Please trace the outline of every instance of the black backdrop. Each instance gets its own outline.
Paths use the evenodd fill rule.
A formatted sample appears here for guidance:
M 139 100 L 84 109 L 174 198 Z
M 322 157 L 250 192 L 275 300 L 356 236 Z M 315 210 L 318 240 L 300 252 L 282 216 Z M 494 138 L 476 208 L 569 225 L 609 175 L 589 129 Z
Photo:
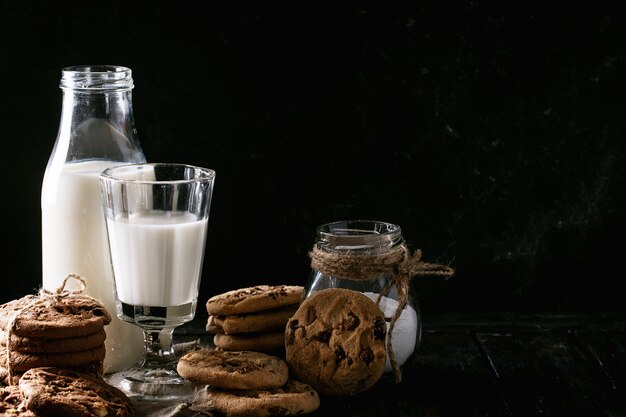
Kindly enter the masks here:
M 450 281 L 423 279 L 416 282 L 424 312 L 475 311 L 601 311 L 623 309 L 621 260 L 625 234 L 625 20 L 618 7 L 606 2 L 521 4 L 478 1 L 440 2 L 381 2 L 377 5 L 309 2 L 195 2 L 109 1 L 86 9 L 82 2 L 9 1 L 0 3 L 0 95 L 3 252 L 2 302 L 34 291 L 40 283 L 40 186 L 59 123 L 61 95 L 58 85 L 62 67 L 83 64 L 128 65 L 135 75 L 134 108 L 139 137 L 148 161 L 188 162 L 217 170 L 200 300 L 218 292 L 259 283 L 303 284 L 309 273 L 308 252 L 318 225 L 335 220 L 374 219 L 399 224 L 410 247 L 423 249 L 425 260 L 450 264 L 457 272 Z

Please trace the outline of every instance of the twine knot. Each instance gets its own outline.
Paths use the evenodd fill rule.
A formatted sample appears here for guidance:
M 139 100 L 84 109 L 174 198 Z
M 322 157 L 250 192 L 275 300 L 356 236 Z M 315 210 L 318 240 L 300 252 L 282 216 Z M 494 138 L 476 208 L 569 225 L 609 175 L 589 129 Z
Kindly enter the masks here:
M 450 266 L 422 261 L 422 251 L 417 249 L 411 254 L 405 242 L 385 252 L 373 254 L 366 254 L 352 251 L 342 252 L 333 252 L 324 250 L 315 245 L 309 253 L 311 261 L 311 268 L 326 275 L 352 280 L 367 280 L 383 276 L 388 276 L 386 284 L 380 291 L 376 302 L 379 306 L 382 296 L 387 296 L 390 290 L 395 286 L 398 296 L 398 304 L 391 319 L 386 338 L 386 345 L 394 375 L 396 383 L 401 381 L 401 371 L 391 341 L 394 327 L 402 312 L 408 303 L 410 282 L 414 276 L 435 276 L 449 279 L 455 272 Z
M 53 291 L 48 290 L 42 287 L 38 292 L 40 299 L 47 300 L 52 303 L 47 305 L 54 305 L 59 303 L 62 299 L 74 296 L 80 295 L 87 289 L 86 281 L 83 277 L 77 274 L 69 273 L 64 279 L 61 285 Z M 79 288 L 75 290 L 66 290 L 65 287 L 67 283 L 70 279 L 76 279 L 79 283 Z
M 7 324 L 6 359 L 7 377 L 9 385 L 13 385 L 13 371 L 11 361 L 11 345 L 10 341 L 18 318 L 22 313 L 36 306 L 42 305 L 48 308 L 60 304 L 63 299 L 72 298 L 95 299 L 82 293 L 87 289 L 86 280 L 78 274 L 70 273 L 64 279 L 61 285 L 53 291 L 48 290 L 42 287 L 32 299 L 22 307 L 15 312 Z M 65 287 L 71 278 L 79 282 L 79 288 L 75 290 L 67 290 Z

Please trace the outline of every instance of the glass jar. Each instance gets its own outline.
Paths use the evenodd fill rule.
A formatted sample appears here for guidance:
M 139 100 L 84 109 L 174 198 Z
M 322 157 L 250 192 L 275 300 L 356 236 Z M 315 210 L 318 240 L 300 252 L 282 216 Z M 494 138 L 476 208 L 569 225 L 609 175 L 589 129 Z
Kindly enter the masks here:
M 305 286 L 304 299 L 317 291 L 329 288 L 344 288 L 362 292 L 379 305 L 386 318 L 388 332 L 394 315 L 400 304 L 401 311 L 395 321 L 391 335 L 391 343 L 395 356 L 395 361 L 399 368 L 410 358 L 419 346 L 422 331 L 420 310 L 415 290 L 408 276 L 398 279 L 397 271 L 402 270 L 401 261 L 405 259 L 406 247 L 399 225 L 378 221 L 352 220 L 323 224 L 317 228 L 315 242 L 311 254 L 311 274 Z M 394 371 L 388 352 L 385 373 Z M 347 269 L 343 272 L 335 266 L 347 263 Z M 400 285 L 402 279 L 407 286 Z M 330 255 L 330 259 L 325 256 Z
M 119 319 L 116 314 L 111 263 L 108 249 L 99 181 L 99 174 L 106 168 L 116 165 L 146 161 L 137 137 L 132 104 L 133 79 L 129 67 L 100 65 L 96 66 L 76 66 L 63 69 L 60 86 L 63 92 L 62 109 L 58 134 L 44 174 L 41 193 L 42 227 L 42 286 L 49 291 L 55 291 L 69 273 L 79 274 L 87 283 L 85 294 L 100 299 L 112 317 L 112 322 L 106 326 L 106 354 L 103 366 L 105 373 L 121 370 L 141 359 L 143 352 L 143 335 L 140 329 Z M 66 289 L 77 289 L 73 281 Z

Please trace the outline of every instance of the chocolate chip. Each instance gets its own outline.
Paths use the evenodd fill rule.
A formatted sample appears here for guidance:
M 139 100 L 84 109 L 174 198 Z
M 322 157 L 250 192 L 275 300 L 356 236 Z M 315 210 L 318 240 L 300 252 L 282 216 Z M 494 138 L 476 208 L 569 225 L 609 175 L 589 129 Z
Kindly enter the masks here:
M 294 343 L 295 339 L 295 333 L 298 328 L 299 328 L 299 324 L 298 320 L 294 319 L 288 322 L 287 334 L 286 343 L 290 345 Z
M 325 330 L 313 336 L 313 339 L 323 343 L 328 344 L 329 341 L 332 334 L 332 330 Z
M 359 317 L 351 311 L 350 311 L 347 318 L 343 320 L 341 324 L 342 330 L 352 331 L 359 327 L 360 321 Z
M 282 285 L 274 287 L 273 291 L 268 293 L 269 297 L 275 300 L 276 299 L 283 296 L 287 296 L 288 294 L 286 289 L 284 285 Z
M 373 353 L 371 349 L 370 348 L 366 348 L 360 352 L 359 357 L 362 361 L 369 365 L 369 364 L 373 362 L 375 358 Z
M 384 340 L 386 335 L 386 325 L 384 321 L 384 320 L 379 319 L 375 319 L 373 325 L 373 332 L 375 340 Z
M 299 321 L 296 319 L 294 319 L 289 321 L 289 329 L 293 331 L 295 331 L 299 326 Z
M 344 350 L 341 346 L 337 346 L 335 350 L 336 363 L 338 364 L 338 363 L 346 358 L 346 355 Z
M 316 311 L 314 307 L 310 307 L 307 309 L 306 316 L 306 321 L 305 325 L 307 326 L 309 325 L 317 319 L 317 316 Z
M 225 367 L 238 368 L 243 364 L 238 360 L 236 359 L 226 359 L 228 360 L 224 360 L 219 364 Z

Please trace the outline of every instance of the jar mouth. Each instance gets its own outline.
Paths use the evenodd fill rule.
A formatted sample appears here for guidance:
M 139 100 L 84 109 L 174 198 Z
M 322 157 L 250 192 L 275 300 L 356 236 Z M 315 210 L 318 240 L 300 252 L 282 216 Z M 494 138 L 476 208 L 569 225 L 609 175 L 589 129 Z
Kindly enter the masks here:
M 109 65 L 80 65 L 67 67 L 62 70 L 62 76 L 60 84 L 60 88 L 64 89 L 81 90 L 93 92 L 102 91 L 122 91 L 134 88 L 131 69 L 123 66 Z
M 344 251 L 355 251 L 368 252 L 389 249 L 397 246 L 403 242 L 400 226 L 392 223 L 372 220 L 347 220 L 345 221 L 338 221 L 321 225 L 317 229 L 317 246 L 322 249 L 326 250 L 343 252 Z

